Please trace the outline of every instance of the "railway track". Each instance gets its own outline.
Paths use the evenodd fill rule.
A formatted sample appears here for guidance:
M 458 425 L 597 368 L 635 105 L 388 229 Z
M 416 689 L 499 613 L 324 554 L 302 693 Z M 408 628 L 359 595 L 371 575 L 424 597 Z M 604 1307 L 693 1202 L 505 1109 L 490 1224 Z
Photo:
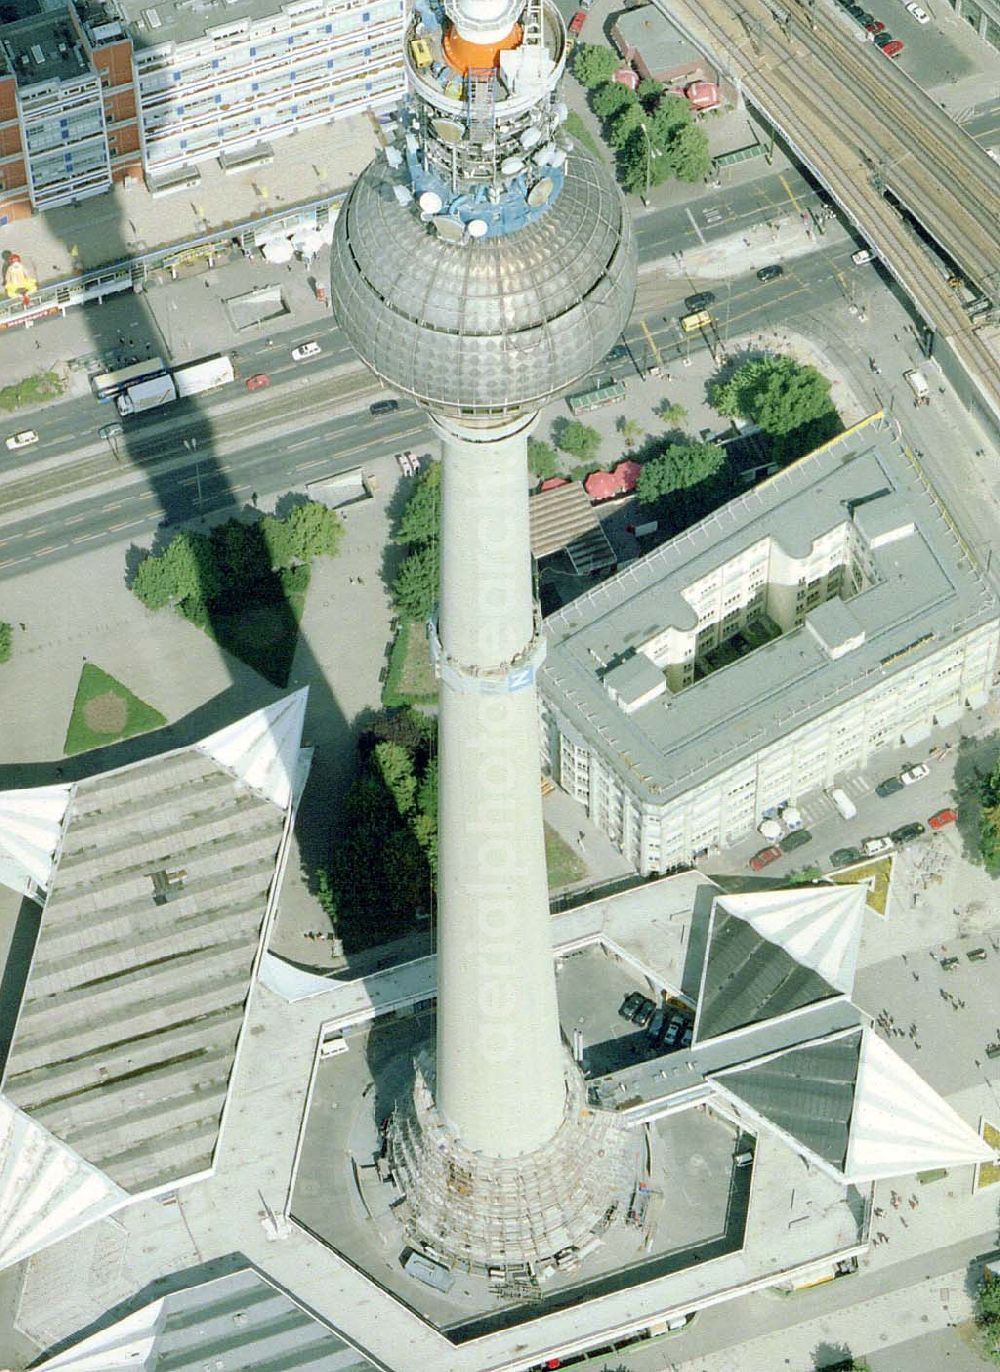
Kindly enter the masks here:
M 898 82 L 906 80 L 879 54 L 865 52 L 848 33 L 834 32 L 835 14 L 819 16 L 815 32 L 797 21 L 785 35 L 763 0 L 745 0 L 739 15 L 721 0 L 671 0 L 671 15 L 705 51 L 720 54 L 746 94 L 783 133 L 800 158 L 815 171 L 872 244 L 928 322 L 946 339 L 994 414 L 1000 421 L 1000 362 L 993 341 L 969 317 L 955 291 L 948 287 L 939 265 L 876 186 L 875 173 L 957 262 L 966 264 L 971 278 L 997 290 L 996 274 L 1000 261 L 1000 203 L 995 166 L 957 126 L 916 88 L 907 83 L 908 109 Z

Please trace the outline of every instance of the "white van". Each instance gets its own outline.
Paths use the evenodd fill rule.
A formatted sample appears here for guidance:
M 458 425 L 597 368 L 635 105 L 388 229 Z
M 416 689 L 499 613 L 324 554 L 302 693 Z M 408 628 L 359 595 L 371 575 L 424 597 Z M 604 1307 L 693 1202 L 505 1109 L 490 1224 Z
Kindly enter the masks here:
M 847 794 L 841 788 L 833 788 L 828 792 L 829 796 L 842 818 L 846 820 L 853 819 L 857 814 L 856 807 Z

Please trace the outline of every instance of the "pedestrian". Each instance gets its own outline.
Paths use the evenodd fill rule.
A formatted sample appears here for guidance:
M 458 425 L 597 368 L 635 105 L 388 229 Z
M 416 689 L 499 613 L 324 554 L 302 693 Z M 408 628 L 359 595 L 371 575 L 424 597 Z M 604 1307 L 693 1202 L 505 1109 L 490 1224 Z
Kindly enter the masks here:
M 913 979 L 917 982 L 920 980 L 919 975 L 916 971 L 912 971 L 912 975 Z
M 26 630 L 26 626 L 24 622 L 20 622 L 19 626 L 22 632 Z
M 36 350 L 40 350 L 40 342 L 37 340 L 34 341 L 34 346 Z

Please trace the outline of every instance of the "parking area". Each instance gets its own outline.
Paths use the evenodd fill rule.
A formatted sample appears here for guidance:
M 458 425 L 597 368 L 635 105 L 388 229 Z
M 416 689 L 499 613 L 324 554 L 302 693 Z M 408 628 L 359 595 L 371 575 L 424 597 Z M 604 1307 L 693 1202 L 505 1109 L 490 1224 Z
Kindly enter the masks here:
M 975 37 L 962 33 L 960 23 L 943 0 L 856 0 L 859 9 L 885 28 L 862 39 L 865 28 L 847 9 L 848 0 L 827 0 L 834 9 L 842 12 L 844 22 L 857 34 L 859 42 L 888 37 L 893 41 L 900 41 L 905 45 L 894 59 L 919 85 L 926 88 L 957 80 L 973 72 L 983 62 L 967 39 Z M 907 8 L 907 3 L 916 3 L 913 11 Z
M 857 813 L 849 819 L 840 814 L 828 790 L 814 791 L 795 799 L 795 806 L 809 840 L 803 841 L 798 834 L 792 837 L 792 849 L 760 868 L 770 878 L 780 878 L 800 869 L 817 867 L 825 871 L 846 861 L 846 849 L 862 850 L 866 840 L 897 835 L 896 848 L 910 842 L 932 842 L 935 832 L 929 818 L 956 805 L 956 766 L 968 769 L 968 752 L 975 741 L 986 766 L 996 749 L 990 742 L 991 714 L 989 710 L 962 725 L 939 730 L 920 745 L 883 751 L 867 770 L 837 778 L 836 787 L 843 792 Z M 719 855 L 714 854 L 699 864 L 706 873 L 751 873 L 750 860 L 773 844 L 786 848 L 789 835 L 756 832 Z M 911 766 L 923 774 L 910 785 L 900 785 L 887 794 L 879 794 L 879 788 Z M 920 824 L 923 831 L 906 833 L 906 828 Z
M 678 998 L 672 997 L 600 947 L 592 946 L 564 956 L 558 963 L 558 989 L 560 1016 L 564 1035 L 572 1046 L 576 1032 L 582 1040 L 582 1069 L 586 1078 L 593 1078 L 658 1057 L 689 1044 L 693 1012 Z M 621 1013 L 627 1005 L 630 1015 Z

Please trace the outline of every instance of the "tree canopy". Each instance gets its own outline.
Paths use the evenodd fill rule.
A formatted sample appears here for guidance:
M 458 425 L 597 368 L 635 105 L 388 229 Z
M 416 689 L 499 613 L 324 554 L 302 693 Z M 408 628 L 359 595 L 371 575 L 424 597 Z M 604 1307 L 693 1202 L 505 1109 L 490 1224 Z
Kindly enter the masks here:
M 725 451 L 718 444 L 699 442 L 667 444 L 660 455 L 646 462 L 643 466 L 638 479 L 637 492 L 641 503 L 650 506 L 669 494 L 693 487 L 720 472 L 726 462 Z
M 415 547 L 403 563 L 393 583 L 392 590 L 395 602 L 400 611 L 408 617 L 417 620 L 424 620 L 431 614 L 438 599 L 439 577 L 439 547 L 437 538 Z
M 583 44 L 578 46 L 573 58 L 573 73 L 582 84 L 590 90 L 609 82 L 621 63 L 618 55 L 609 47 L 603 44 Z
M 414 546 L 437 538 L 439 533 L 442 466 L 441 462 L 434 462 L 423 469 L 400 517 L 395 539 L 397 543 Z
M 591 107 L 596 116 L 603 120 L 611 119 L 627 106 L 636 102 L 636 95 L 622 82 L 609 81 L 595 89 L 591 99 Z
M 987 871 L 994 875 L 1000 874 L 1000 759 L 983 782 L 981 793 L 980 830 L 979 843 L 981 856 Z M 1000 1322 L 1000 1290 L 995 1297 L 998 1303 L 997 1318 Z M 1000 1282 L 994 1282 L 994 1286 L 1000 1289 Z
M 0 622 L 0 663 L 8 662 L 12 654 L 13 636 L 13 628 L 11 624 L 6 622 Z
M 788 355 L 753 360 L 743 365 L 726 381 L 711 387 L 711 402 L 722 415 L 750 420 L 775 440 L 775 456 L 784 461 L 789 461 L 810 451 L 841 431 L 842 427 L 830 395 L 831 383 L 814 366 L 801 364 Z
M 560 467 L 559 457 L 550 443 L 534 438 L 528 438 L 527 447 L 528 468 L 535 476 L 544 481 L 558 474 Z
M 975 1318 L 981 1351 L 986 1358 L 996 1365 L 1000 1365 L 1000 1280 L 984 1274 L 977 1288 L 975 1299 Z
M 553 436 L 556 446 L 563 451 L 586 462 L 593 461 L 601 445 L 601 436 L 599 432 L 577 420 L 562 418 L 553 423 Z

